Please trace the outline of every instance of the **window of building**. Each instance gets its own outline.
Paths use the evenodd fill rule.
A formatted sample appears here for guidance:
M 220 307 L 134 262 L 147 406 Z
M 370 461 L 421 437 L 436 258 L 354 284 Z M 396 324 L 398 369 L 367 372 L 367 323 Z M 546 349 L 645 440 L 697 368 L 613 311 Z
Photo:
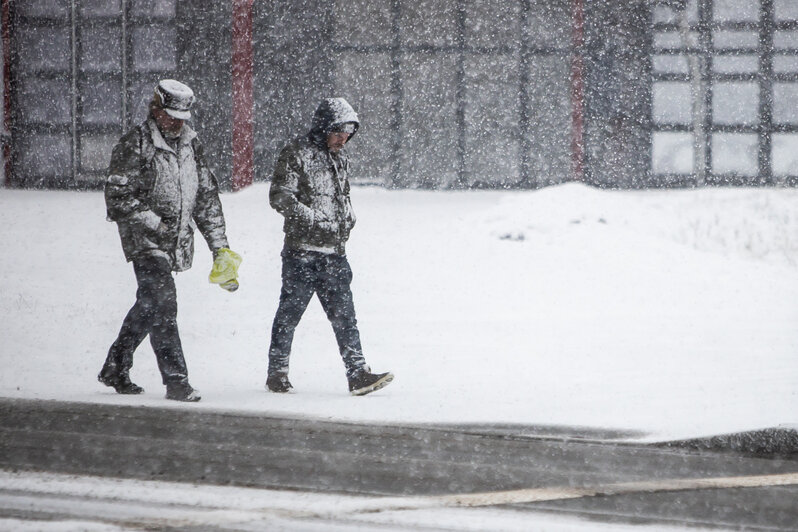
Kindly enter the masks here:
M 12 134 L 15 138 L 12 160 L 14 179 L 25 185 L 62 188 L 98 186 L 104 178 L 113 145 L 132 122 L 144 119 L 149 93 L 157 80 L 174 71 L 177 64 L 177 49 L 175 27 L 176 0 L 27 0 L 11 4 L 14 33 L 12 53 Z
M 652 91 L 652 173 L 664 177 L 680 176 L 695 183 L 744 184 L 798 182 L 798 168 L 792 155 L 798 143 L 798 113 L 794 106 L 798 93 L 798 2 L 784 0 L 661 0 L 653 8 Z

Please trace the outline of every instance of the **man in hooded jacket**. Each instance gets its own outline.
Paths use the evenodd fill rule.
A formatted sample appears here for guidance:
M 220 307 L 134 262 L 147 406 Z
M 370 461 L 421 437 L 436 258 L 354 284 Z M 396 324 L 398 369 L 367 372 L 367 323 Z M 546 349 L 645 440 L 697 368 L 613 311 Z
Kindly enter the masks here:
M 132 262 L 138 285 L 135 303 L 126 316 L 118 336 L 110 349 L 98 379 L 121 394 L 139 394 L 144 390 L 131 381 L 129 375 L 135 349 L 149 335 L 167 393 L 167 399 L 192 402 L 201 400 L 199 393 L 189 385 L 186 365 L 176 323 L 177 312 L 176 289 L 172 273 L 188 270 L 193 262 L 194 230 L 198 227 L 215 258 L 211 280 L 231 292 L 238 287 L 235 272 L 215 282 L 213 274 L 226 268 L 236 272 L 240 258 L 228 249 L 225 223 L 216 179 L 206 162 L 196 132 L 184 122 L 190 118 L 190 109 L 195 100 L 193 92 L 187 85 L 174 80 L 162 80 L 156 85 L 148 118 L 123 136 L 114 148 L 105 187 L 105 196 L 108 220 L 116 222 L 127 262 Z
M 350 394 L 364 395 L 387 385 L 394 378 L 391 373 L 372 374 L 363 356 L 351 290 L 352 272 L 345 253 L 345 245 L 356 220 L 351 202 L 348 176 L 350 164 L 343 147 L 359 129 L 359 120 L 353 108 L 342 98 L 330 98 L 322 101 L 315 112 L 310 133 L 294 140 L 282 149 L 276 165 L 270 191 L 270 205 L 284 216 L 285 239 L 282 254 L 282 287 L 278 309 L 273 322 L 266 387 L 272 392 L 285 393 L 292 389 L 288 376 L 290 351 L 295 330 L 312 296 L 317 295 L 333 328 L 346 371 Z

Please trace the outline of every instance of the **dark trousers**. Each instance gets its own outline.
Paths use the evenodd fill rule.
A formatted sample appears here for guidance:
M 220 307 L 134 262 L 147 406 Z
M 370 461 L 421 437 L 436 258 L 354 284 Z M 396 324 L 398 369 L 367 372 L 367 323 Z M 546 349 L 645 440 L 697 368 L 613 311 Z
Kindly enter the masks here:
M 148 334 L 164 383 L 187 380 L 187 371 L 176 321 L 177 313 L 176 288 L 169 263 L 165 258 L 148 257 L 134 260 L 133 265 L 138 285 L 136 301 L 125 318 L 118 336 L 110 349 L 102 373 L 110 376 L 127 374 L 132 366 L 134 352 Z
M 288 373 L 290 352 L 295 330 L 312 296 L 316 294 L 332 326 L 348 377 L 365 367 L 351 290 L 352 272 L 345 256 L 315 252 L 286 250 L 283 254 L 282 269 L 282 287 L 278 309 L 272 326 L 271 345 L 269 351 L 269 375 Z

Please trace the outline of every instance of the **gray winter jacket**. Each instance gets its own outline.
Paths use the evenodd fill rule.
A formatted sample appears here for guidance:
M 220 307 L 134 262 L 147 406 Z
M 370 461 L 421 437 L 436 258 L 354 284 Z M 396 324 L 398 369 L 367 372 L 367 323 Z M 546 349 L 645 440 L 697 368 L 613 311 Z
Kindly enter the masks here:
M 345 255 L 345 246 L 356 219 L 351 203 L 348 175 L 350 167 L 348 158 L 343 149 L 333 154 L 327 148 L 327 134 L 338 125 L 352 122 L 357 132 L 359 120 L 353 108 L 342 97 L 323 100 L 314 114 L 312 130 L 305 136 L 299 137 L 283 148 L 277 162 L 270 190 L 270 205 L 285 217 L 284 226 L 286 249 L 316 251 Z
M 174 271 L 184 271 L 191 267 L 194 249 L 194 230 L 198 227 L 212 252 L 228 246 L 225 224 L 216 178 L 206 164 L 201 145 L 194 130 L 185 124 L 174 149 L 165 141 L 153 119 L 149 118 L 123 136 L 114 148 L 105 187 L 105 196 L 108 220 L 117 223 L 125 256 L 128 261 L 140 256 L 160 256 L 169 260 Z

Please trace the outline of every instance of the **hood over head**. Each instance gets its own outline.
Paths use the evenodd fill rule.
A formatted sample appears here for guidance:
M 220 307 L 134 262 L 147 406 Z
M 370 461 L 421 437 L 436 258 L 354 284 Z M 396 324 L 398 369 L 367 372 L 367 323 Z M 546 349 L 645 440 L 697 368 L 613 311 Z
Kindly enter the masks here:
M 321 101 L 314 114 L 310 134 L 311 139 L 319 146 L 326 148 L 327 137 L 330 132 L 338 130 L 345 130 L 344 124 L 353 124 L 353 131 L 350 135 L 349 140 L 352 138 L 359 128 L 359 119 L 355 111 L 349 103 L 343 98 L 327 98 Z

